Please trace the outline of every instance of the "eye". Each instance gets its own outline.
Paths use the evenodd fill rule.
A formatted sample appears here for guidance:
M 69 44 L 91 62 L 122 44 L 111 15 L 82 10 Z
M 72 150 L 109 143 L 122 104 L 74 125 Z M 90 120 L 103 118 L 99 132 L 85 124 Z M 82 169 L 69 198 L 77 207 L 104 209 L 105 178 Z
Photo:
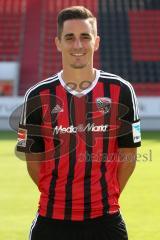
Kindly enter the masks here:
M 66 40 L 72 40 L 74 38 L 72 37 L 66 37 Z
M 82 39 L 89 40 L 92 38 L 88 35 L 84 35 L 83 34 Z
M 72 34 L 68 34 L 63 38 L 67 41 L 73 40 L 74 36 Z

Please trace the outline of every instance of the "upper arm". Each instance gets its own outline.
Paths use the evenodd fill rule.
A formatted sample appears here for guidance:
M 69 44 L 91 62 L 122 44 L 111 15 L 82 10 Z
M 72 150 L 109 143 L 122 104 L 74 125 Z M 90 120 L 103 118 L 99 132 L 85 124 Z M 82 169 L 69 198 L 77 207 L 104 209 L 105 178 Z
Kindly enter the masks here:
M 121 162 L 126 162 L 133 163 L 134 166 L 136 162 L 137 150 L 137 148 L 119 148 L 119 152 L 120 162 L 123 163 Z
M 118 147 L 121 148 L 135 148 L 140 146 L 141 144 L 141 136 L 140 123 L 138 105 L 136 96 L 133 88 L 130 83 L 128 83 L 122 87 L 120 95 L 119 113 L 119 117 L 120 125 L 118 139 Z
M 41 163 L 44 159 L 45 155 L 44 151 L 43 153 L 25 153 L 26 159 L 26 161 L 29 163 L 34 162 Z
M 45 154 L 43 153 L 27 153 L 25 154 L 28 171 L 30 169 L 36 168 L 34 167 L 39 167 L 44 160 L 45 158 Z
M 19 124 L 18 134 L 17 151 L 22 152 L 29 153 L 33 153 L 44 152 L 44 142 L 43 137 L 41 133 L 42 116 L 42 112 L 40 98 L 38 94 L 37 95 L 33 92 L 29 93 L 27 92 L 24 99 L 25 99 L 24 102 L 21 114 L 21 116 Z

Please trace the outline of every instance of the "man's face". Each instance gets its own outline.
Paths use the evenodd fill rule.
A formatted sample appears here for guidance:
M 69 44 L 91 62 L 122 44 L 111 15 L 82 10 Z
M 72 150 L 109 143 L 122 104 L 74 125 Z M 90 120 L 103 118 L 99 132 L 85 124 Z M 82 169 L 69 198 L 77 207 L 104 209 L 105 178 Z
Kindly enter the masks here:
M 93 56 L 94 52 L 98 49 L 99 45 L 99 38 L 95 33 L 91 24 L 88 19 L 86 20 L 81 20 L 78 19 L 74 20 L 68 20 L 64 22 L 63 29 L 61 36 L 61 40 L 56 37 L 55 41 L 58 49 L 62 53 L 62 57 L 63 67 L 68 66 L 75 69 L 81 69 L 87 67 L 93 66 Z

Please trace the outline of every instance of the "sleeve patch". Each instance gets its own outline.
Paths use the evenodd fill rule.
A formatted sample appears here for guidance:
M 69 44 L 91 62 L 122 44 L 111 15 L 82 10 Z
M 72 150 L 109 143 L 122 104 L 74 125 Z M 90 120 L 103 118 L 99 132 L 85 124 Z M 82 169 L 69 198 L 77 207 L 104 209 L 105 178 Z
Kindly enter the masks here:
M 141 141 L 141 132 L 140 125 L 140 121 L 137 122 L 132 124 L 132 128 L 133 138 L 133 142 L 136 143 Z
M 26 147 L 27 137 L 27 129 L 25 129 L 19 128 L 18 131 L 18 141 L 17 145 L 21 147 Z

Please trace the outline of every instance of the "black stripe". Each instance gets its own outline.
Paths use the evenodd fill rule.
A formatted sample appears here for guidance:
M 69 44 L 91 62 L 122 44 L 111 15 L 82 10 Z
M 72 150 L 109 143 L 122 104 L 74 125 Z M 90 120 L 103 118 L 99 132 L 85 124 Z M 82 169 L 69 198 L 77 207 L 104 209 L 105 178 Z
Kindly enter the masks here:
M 100 77 L 99 82 L 104 83 L 106 83 L 107 85 L 108 82 L 115 85 L 119 86 L 123 83 L 121 81 L 115 78 L 112 78 Z
M 42 84 L 37 86 L 36 89 L 32 90 L 36 93 L 34 94 L 38 93 L 37 94 L 42 91 L 46 89 L 49 89 L 53 87 L 51 86 L 56 86 L 60 85 L 60 82 L 57 76 L 56 78 L 54 78 L 50 80 L 46 81 Z M 50 81 L 52 82 L 47 82 Z
M 109 128 L 108 131 L 104 132 L 103 133 L 103 152 L 102 156 L 101 167 L 100 166 L 102 176 L 101 177 L 100 181 L 102 192 L 102 198 L 103 210 L 103 214 L 104 214 L 108 211 L 109 207 L 108 198 L 108 190 L 107 183 L 105 178 L 106 170 L 107 172 L 106 165 L 106 157 L 108 153 L 109 135 Z M 108 85 L 107 87 L 105 83 L 103 84 L 104 90 L 104 97 L 109 97 L 110 99 L 110 91 Z M 104 125 L 108 124 L 108 114 L 104 114 Z
M 65 206 L 65 214 L 64 219 L 69 220 L 71 220 L 72 214 L 72 184 L 74 177 L 74 172 L 76 161 L 76 133 L 70 133 L 69 152 L 69 170 L 67 178 L 66 189 L 65 188 L 66 193 Z M 68 110 L 69 122 L 69 126 L 73 125 L 74 127 L 75 125 L 75 109 L 74 98 L 71 94 L 67 93 Z
M 47 210 L 46 217 L 52 217 L 53 213 L 54 200 L 55 196 L 55 191 L 56 183 L 58 176 L 58 167 L 60 155 L 60 150 L 59 134 L 54 133 L 53 141 L 54 145 L 55 151 L 54 155 L 55 167 L 52 172 L 52 176 L 50 184 L 49 193 L 49 197 L 47 206 Z M 50 94 L 51 94 L 50 99 L 50 103 L 51 109 L 49 110 L 53 111 L 52 110 L 56 105 L 56 86 L 53 86 L 50 90 Z M 54 129 L 57 125 L 58 127 L 57 117 L 57 113 L 52 113 L 54 114 L 51 114 L 52 124 L 52 128 Z
M 29 95 L 34 95 L 34 96 L 38 95 L 40 91 L 46 89 L 44 88 L 49 88 L 51 83 L 46 84 L 46 82 L 53 80 L 54 80 L 54 85 L 56 80 L 57 81 L 56 85 L 57 84 L 59 83 L 57 74 L 54 76 L 49 81 L 48 79 L 44 80 L 43 84 L 44 83 L 43 85 L 42 82 L 40 82 L 36 84 L 27 90 L 26 94 L 25 92 L 23 107 L 24 107 L 23 109 L 22 116 L 22 123 L 23 123 L 26 116 L 25 115 L 24 109 L 25 111 L 25 106 L 27 104 L 28 98 L 31 96 Z
M 119 81 L 119 82 L 124 84 L 124 86 L 126 86 L 128 88 L 131 95 L 131 100 L 133 100 L 132 104 L 133 106 L 132 105 L 133 109 L 133 113 L 134 113 L 136 118 L 138 119 L 138 112 L 136 100 L 136 96 L 135 91 L 131 83 L 117 75 L 116 77 L 115 75 L 111 76 L 107 75 L 107 72 L 106 75 L 103 73 L 101 73 L 100 76 L 100 81 L 102 81 L 104 79 L 110 79 L 111 82 L 115 84 L 120 85 L 115 82 L 115 81 Z M 125 83 L 121 81 L 126 81 L 126 83 Z M 134 106 L 135 108 L 135 113 L 134 110 Z M 113 81 L 111 80 L 115 80 Z
M 87 131 L 86 134 L 86 163 L 85 168 L 84 185 L 84 219 L 90 218 L 91 208 L 91 178 L 92 160 L 92 133 L 91 131 Z M 92 92 L 91 92 L 87 95 L 88 97 L 88 99 L 86 99 L 86 115 L 87 113 L 86 125 L 88 124 L 92 124 Z

